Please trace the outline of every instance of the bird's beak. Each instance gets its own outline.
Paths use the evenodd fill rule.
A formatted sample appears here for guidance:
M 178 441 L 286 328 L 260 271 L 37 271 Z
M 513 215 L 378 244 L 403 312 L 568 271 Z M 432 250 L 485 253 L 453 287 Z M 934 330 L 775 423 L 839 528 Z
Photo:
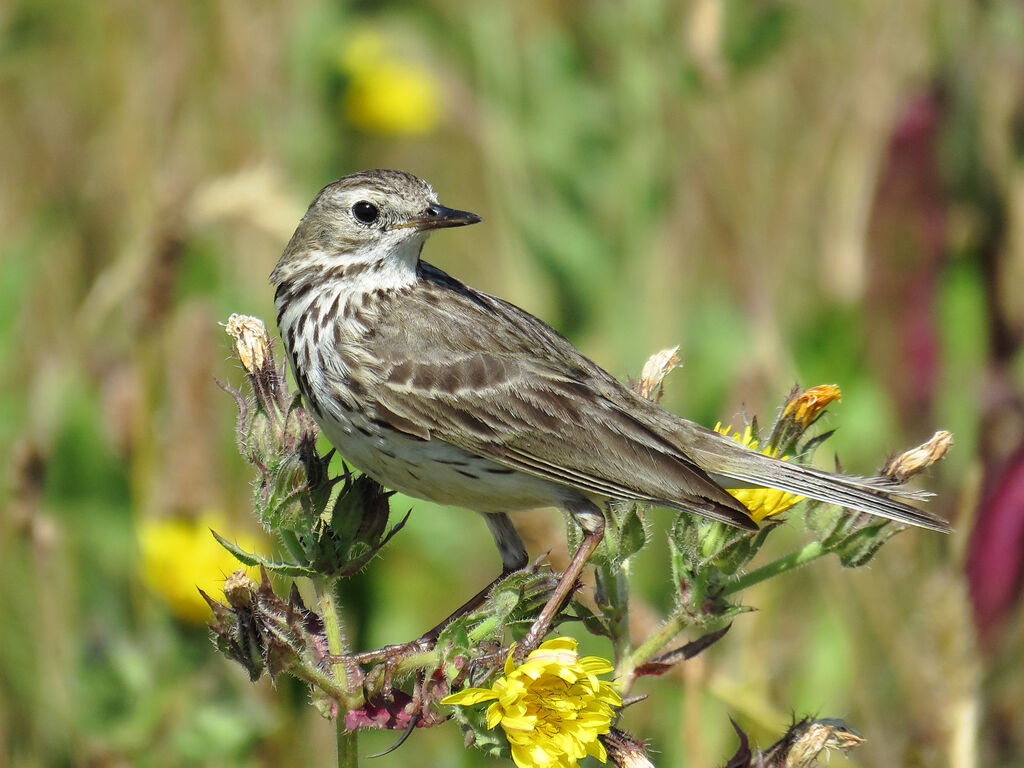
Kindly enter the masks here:
M 414 228 L 420 230 L 429 230 L 470 225 L 483 221 L 480 216 L 471 212 L 451 208 L 435 203 L 426 208 L 421 214 L 406 222 L 397 225 L 396 228 Z

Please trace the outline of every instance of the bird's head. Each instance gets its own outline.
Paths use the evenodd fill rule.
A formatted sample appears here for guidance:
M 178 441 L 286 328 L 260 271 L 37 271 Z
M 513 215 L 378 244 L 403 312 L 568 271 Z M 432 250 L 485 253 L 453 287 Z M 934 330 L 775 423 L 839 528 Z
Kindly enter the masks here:
M 430 232 L 435 229 L 468 225 L 481 221 L 480 215 L 440 205 L 432 187 L 426 182 L 406 172 L 391 170 L 370 170 L 346 176 L 326 186 L 314 199 L 291 239 L 271 277 L 272 282 L 277 283 L 315 264 L 343 267 L 367 266 L 398 274 L 414 272 L 421 248 Z

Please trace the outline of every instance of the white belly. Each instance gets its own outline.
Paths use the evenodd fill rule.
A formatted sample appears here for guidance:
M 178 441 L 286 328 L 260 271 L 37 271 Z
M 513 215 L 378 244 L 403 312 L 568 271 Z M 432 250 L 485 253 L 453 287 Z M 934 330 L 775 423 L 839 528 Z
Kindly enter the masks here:
M 549 506 L 562 506 L 567 499 L 578 494 L 565 486 L 517 471 L 510 472 L 501 464 L 466 452 L 459 448 L 437 440 L 426 441 L 394 432 L 380 433 L 381 427 L 357 416 L 350 419 L 320 422 L 321 429 L 345 460 L 389 489 L 414 497 L 485 513 L 507 512 Z M 372 434 L 367 435 L 356 426 Z

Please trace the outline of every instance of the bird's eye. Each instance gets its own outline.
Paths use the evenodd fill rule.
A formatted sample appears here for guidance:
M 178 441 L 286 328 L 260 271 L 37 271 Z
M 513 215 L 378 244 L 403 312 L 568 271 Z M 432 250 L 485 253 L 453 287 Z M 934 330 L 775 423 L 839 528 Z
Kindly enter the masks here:
M 377 220 L 379 213 L 378 207 L 367 201 L 359 201 L 353 205 L 352 210 L 353 215 L 360 221 L 367 224 L 371 224 Z

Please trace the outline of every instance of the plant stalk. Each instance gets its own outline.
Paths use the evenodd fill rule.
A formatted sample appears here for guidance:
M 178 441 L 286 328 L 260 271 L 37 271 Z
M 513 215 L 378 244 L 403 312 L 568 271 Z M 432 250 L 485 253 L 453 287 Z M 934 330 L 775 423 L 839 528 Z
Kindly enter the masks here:
M 827 553 L 820 542 L 811 542 L 801 549 L 782 557 L 759 568 L 742 575 L 729 583 L 724 588 L 723 595 L 731 595 L 785 572 L 805 565 Z
M 338 701 L 339 710 L 335 719 L 337 747 L 337 761 L 339 768 L 358 768 L 358 735 L 356 731 L 348 731 L 345 726 L 345 717 L 348 711 L 361 703 L 358 697 L 354 697 L 349 690 L 348 671 L 344 663 L 340 661 L 331 666 L 337 688 L 343 693 L 343 698 Z M 324 624 L 329 651 L 333 657 L 340 659 L 347 654 L 336 597 L 336 583 L 328 577 L 313 578 L 314 588 L 317 596 L 319 612 Z
M 609 629 L 611 632 L 616 666 L 631 653 L 631 643 L 629 621 L 629 589 L 630 583 L 629 560 L 619 564 L 610 561 L 598 565 L 598 576 L 603 594 L 608 607 L 606 614 Z
M 687 615 L 681 610 L 677 609 L 660 627 L 639 646 L 623 659 L 618 673 L 622 688 L 621 693 L 627 695 L 634 681 L 636 669 L 651 660 L 687 626 Z

